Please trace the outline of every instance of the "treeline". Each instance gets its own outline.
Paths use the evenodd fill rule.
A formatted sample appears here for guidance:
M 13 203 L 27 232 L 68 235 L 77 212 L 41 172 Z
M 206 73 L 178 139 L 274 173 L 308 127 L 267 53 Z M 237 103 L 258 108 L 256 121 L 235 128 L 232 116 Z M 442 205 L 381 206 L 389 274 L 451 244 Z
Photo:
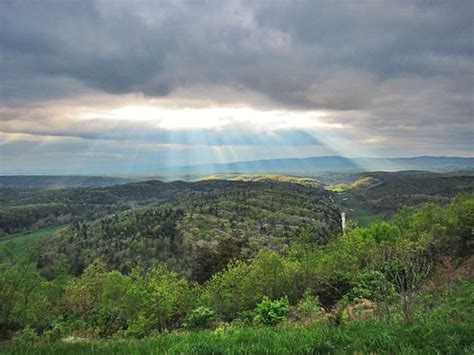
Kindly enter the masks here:
M 474 195 L 461 195 L 445 206 L 428 204 L 416 212 L 402 211 L 389 222 L 381 222 L 366 228 L 351 228 L 341 235 L 337 235 L 322 246 L 313 241 L 310 229 L 302 229 L 287 248 L 278 252 L 263 248 L 249 261 L 232 259 L 223 270 L 215 273 L 206 282 L 198 283 L 171 270 L 163 264 L 146 267 L 133 267 L 126 273 L 110 269 L 103 259 L 98 258 L 88 265 L 79 277 L 71 276 L 66 261 L 55 264 L 55 278 L 48 280 L 40 276 L 31 260 L 21 263 L 8 249 L 4 250 L 0 266 L 0 313 L 2 338 L 55 340 L 72 335 L 85 338 L 126 337 L 138 338 L 152 335 L 162 331 L 182 328 L 191 329 L 220 326 L 261 325 L 273 326 L 284 321 L 305 324 L 312 322 L 336 325 L 362 318 L 386 322 L 402 321 L 407 324 L 422 320 L 428 314 L 448 322 L 472 323 L 472 294 L 472 281 L 463 284 L 461 299 L 450 309 L 441 314 L 435 312 L 444 294 L 438 291 L 441 285 L 450 285 L 459 280 L 472 280 L 473 265 Z M 451 288 L 443 288 L 448 294 Z

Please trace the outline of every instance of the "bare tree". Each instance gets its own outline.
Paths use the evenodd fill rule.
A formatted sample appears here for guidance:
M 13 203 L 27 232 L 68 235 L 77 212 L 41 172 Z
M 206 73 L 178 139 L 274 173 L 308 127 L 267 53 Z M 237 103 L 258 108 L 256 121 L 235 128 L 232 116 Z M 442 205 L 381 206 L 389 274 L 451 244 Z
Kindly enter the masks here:
M 400 307 L 406 324 L 411 324 L 413 321 L 413 308 L 415 297 L 423 283 L 425 283 L 432 269 L 432 262 L 425 256 L 415 252 L 410 252 L 395 258 L 390 262 L 390 267 L 387 268 L 387 277 L 394 283 L 400 298 Z

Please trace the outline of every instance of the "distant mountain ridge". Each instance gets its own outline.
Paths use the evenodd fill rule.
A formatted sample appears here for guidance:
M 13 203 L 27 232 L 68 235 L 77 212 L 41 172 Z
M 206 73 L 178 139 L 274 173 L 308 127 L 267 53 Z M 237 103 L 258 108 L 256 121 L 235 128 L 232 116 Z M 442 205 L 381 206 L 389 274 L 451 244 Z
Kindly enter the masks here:
M 115 169 L 109 169 L 88 171 L 86 167 L 79 173 L 68 175 L 60 171 L 36 173 L 0 174 L 0 187 L 8 187 L 62 185 L 66 187 L 107 186 L 135 181 L 158 178 L 167 181 L 172 181 L 177 179 L 188 180 L 197 180 L 213 174 L 270 174 L 295 176 L 317 176 L 324 172 L 348 173 L 376 171 L 425 170 L 436 172 L 446 172 L 474 170 L 474 158 L 470 157 L 420 156 L 416 157 L 374 158 L 363 157 L 351 158 L 340 156 L 318 156 L 320 157 L 297 158 L 284 158 L 229 162 L 231 163 L 214 163 L 174 166 L 155 166 L 151 165 L 138 167 L 132 171 L 123 171 Z
M 250 161 L 241 161 L 229 163 L 191 165 L 172 167 L 163 167 L 156 170 L 160 173 L 193 174 L 205 174 L 239 172 L 244 173 L 271 172 L 276 173 L 309 174 L 324 171 L 376 171 L 420 170 L 441 171 L 470 170 L 474 168 L 474 158 L 454 157 L 444 157 L 424 156 L 404 158 L 350 158 L 339 156 L 324 156 L 320 157 L 271 159 Z
M 57 188 L 64 187 L 62 188 L 71 187 L 104 187 L 128 183 L 134 181 L 129 178 L 98 176 L 58 175 L 6 175 L 4 176 L 0 176 L 0 188 L 17 187 L 52 187 Z

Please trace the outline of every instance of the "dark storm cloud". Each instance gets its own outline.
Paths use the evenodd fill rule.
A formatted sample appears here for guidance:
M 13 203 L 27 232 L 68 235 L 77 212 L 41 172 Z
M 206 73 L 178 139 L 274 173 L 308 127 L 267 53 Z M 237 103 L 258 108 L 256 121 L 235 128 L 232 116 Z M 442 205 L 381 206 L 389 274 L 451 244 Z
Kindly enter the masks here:
M 473 7 L 472 1 L 433 2 L 399 1 L 344 2 L 316 1 L 298 1 L 277 6 L 270 6 L 259 14 L 259 19 L 262 23 L 276 27 L 291 34 L 293 38 L 303 43 L 324 48 L 322 57 L 342 65 L 362 68 L 376 73 L 381 77 L 399 76 L 406 73 L 421 75 L 439 73 L 440 65 L 431 59 L 445 56 L 470 58 L 473 53 L 472 33 L 473 27 L 472 19 Z M 456 71 L 457 67 L 453 65 L 451 69 Z
M 166 95 L 176 87 L 199 84 L 245 87 L 268 95 L 278 101 L 299 106 L 325 106 L 346 108 L 348 97 L 319 99 L 311 97 L 311 90 L 321 83 L 328 85 L 331 77 L 342 71 L 349 81 L 341 84 L 348 85 L 359 80 L 380 80 L 408 75 L 422 76 L 453 75 L 462 77 L 472 68 L 473 40 L 473 2 L 331 2 L 327 1 L 263 2 L 121 2 L 87 1 L 5 1 L 0 4 L 1 18 L 0 44 L 2 51 L 2 71 L 6 87 L 20 93 L 25 90 L 14 90 L 14 82 L 23 87 L 28 80 L 33 81 L 46 77 L 51 79 L 70 78 L 96 89 L 112 93 L 141 92 L 150 95 Z M 372 95 L 371 88 L 360 88 L 369 90 L 364 96 L 354 93 L 353 106 L 367 106 Z M 342 88 L 333 85 L 334 95 Z
M 8 96 L 10 91 L 22 93 L 30 82 L 41 81 L 47 91 L 56 97 L 62 93 L 54 89 L 59 79 L 75 79 L 78 86 L 84 85 L 111 93 L 131 92 L 161 71 L 163 54 L 166 43 L 159 31 L 150 33 L 142 22 L 135 16 L 128 16 L 125 11 L 116 14 L 110 18 L 101 13 L 97 5 L 90 1 L 3 2 L 0 5 L 1 20 L 0 43 L 2 54 L 2 71 L 5 76 L 2 94 Z M 166 83 L 156 85 L 155 89 L 157 93 L 164 94 L 169 90 Z M 30 89 L 43 98 L 43 93 L 34 86 Z M 25 93 L 28 98 L 34 95 Z M 62 95 L 67 95 L 67 90 Z

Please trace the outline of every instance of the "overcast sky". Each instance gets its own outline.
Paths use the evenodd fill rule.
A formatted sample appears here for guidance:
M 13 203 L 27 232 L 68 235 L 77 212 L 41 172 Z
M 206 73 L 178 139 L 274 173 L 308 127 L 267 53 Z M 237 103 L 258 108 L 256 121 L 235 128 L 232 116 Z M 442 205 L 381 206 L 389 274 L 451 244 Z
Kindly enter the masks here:
M 410 156 L 423 155 L 474 156 L 473 135 L 474 61 L 473 1 L 121 1 L 114 0 L 40 1 L 0 0 L 0 173 L 142 172 L 161 166 L 269 158 L 332 155 L 361 156 Z

